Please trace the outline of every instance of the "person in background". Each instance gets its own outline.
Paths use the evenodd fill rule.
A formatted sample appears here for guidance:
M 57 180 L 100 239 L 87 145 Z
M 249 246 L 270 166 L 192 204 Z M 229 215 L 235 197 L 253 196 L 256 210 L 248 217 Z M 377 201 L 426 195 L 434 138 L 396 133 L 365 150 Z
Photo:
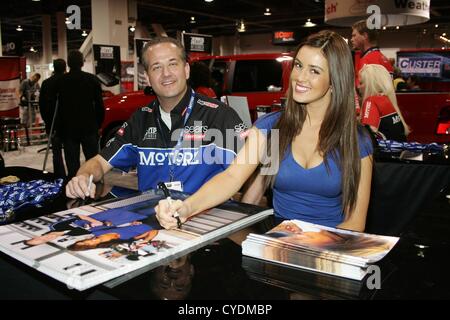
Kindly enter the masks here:
M 34 103 L 38 97 L 39 92 L 40 88 L 39 81 L 41 77 L 40 73 L 36 73 L 29 79 L 25 79 L 21 84 L 19 89 L 20 103 L 20 115 L 21 123 L 28 127 L 30 127 L 35 121 L 36 111 L 33 105 L 33 101 Z
M 207 65 L 202 62 L 198 61 L 191 64 L 190 69 L 190 76 L 189 81 L 192 87 L 196 92 L 212 98 L 217 98 L 216 94 L 212 88 L 211 74 L 209 69 Z
M 258 203 L 269 184 L 273 189 L 273 202 L 276 219 L 297 219 L 328 226 L 360 231 L 364 230 L 369 199 L 372 173 L 372 146 L 370 136 L 358 128 L 355 111 L 355 97 L 354 70 L 350 49 L 342 37 L 334 32 L 325 30 L 308 37 L 298 48 L 294 56 L 290 78 L 286 107 L 281 111 L 265 115 L 257 121 L 248 134 L 246 143 L 231 166 L 225 171 L 217 175 L 192 196 L 183 201 L 177 200 L 170 205 L 166 200 L 162 200 L 155 209 L 157 213 L 157 219 L 164 228 L 172 229 L 178 225 L 173 215 L 178 212 L 182 223 L 195 214 L 224 202 L 237 192 L 256 169 L 264 162 L 268 170 L 262 171 L 255 179 L 244 196 L 244 202 Z M 263 150 L 270 150 L 268 169 Z M 279 141 L 275 138 L 278 133 Z
M 137 167 L 138 187 L 141 191 L 156 189 L 159 182 L 171 182 L 172 189 L 175 184 L 177 190 L 193 194 L 202 184 L 227 167 L 236 155 L 239 145 L 235 140 L 241 140 L 241 129 L 242 121 L 233 109 L 218 101 L 194 92 L 187 84 L 191 69 L 187 62 L 184 48 L 178 40 L 168 37 L 159 37 L 148 41 L 143 49 L 143 60 L 149 82 L 157 98 L 147 106 L 140 108 L 122 126 L 99 154 L 84 164 L 73 179 L 66 185 L 66 195 L 71 198 L 95 197 L 95 186 L 88 190 L 89 177 L 93 174 L 94 182 L 101 180 L 105 173 L 115 167 L 125 171 L 132 167 Z
M 411 75 L 407 78 L 406 83 L 406 89 L 410 91 L 417 91 L 421 90 L 420 86 L 418 85 L 419 81 L 419 77 L 415 75 Z
M 100 83 L 94 75 L 81 70 L 84 63 L 84 59 L 81 51 L 71 51 L 68 56 L 68 65 L 70 70 L 67 74 L 63 75 L 58 83 L 59 104 L 57 118 L 56 129 L 63 142 L 65 159 L 69 178 L 75 177 L 77 171 L 80 167 L 80 143 L 85 157 L 88 160 L 98 154 L 99 135 L 99 131 L 104 118 L 104 110 L 101 87 Z
M 54 127 L 50 137 L 50 132 L 54 116 L 55 116 L 57 100 L 57 86 L 58 82 L 66 71 L 66 62 L 62 59 L 57 59 L 53 61 L 54 74 L 51 77 L 43 81 L 39 97 L 39 104 L 41 116 L 44 122 L 47 135 L 49 138 L 51 145 L 53 157 L 53 167 L 55 176 L 59 178 L 66 178 L 66 170 L 64 164 L 62 152 L 62 142 Z
M 394 68 L 393 79 L 393 83 L 395 91 L 405 90 L 406 88 L 406 83 L 402 76 L 400 68 L 396 67 Z
M 378 30 L 374 29 L 369 29 L 367 26 L 367 20 L 362 20 L 357 22 L 352 25 L 352 36 L 351 41 L 352 45 L 355 50 L 360 50 L 361 54 L 359 62 L 355 67 L 355 82 L 357 87 L 359 82 L 358 75 L 359 77 L 359 71 L 364 65 L 369 64 L 378 64 L 383 66 L 392 75 L 394 71 L 392 64 L 389 61 L 387 57 L 382 54 L 378 46 Z
M 375 134 L 380 133 L 384 139 L 399 141 L 406 141 L 406 137 L 409 133 L 409 129 L 398 106 L 394 88 L 391 77 L 385 68 L 376 64 L 367 64 L 360 70 L 359 79 L 360 77 L 359 90 L 363 99 L 363 104 L 361 114 L 361 123 L 364 125 L 369 125 L 371 129 Z

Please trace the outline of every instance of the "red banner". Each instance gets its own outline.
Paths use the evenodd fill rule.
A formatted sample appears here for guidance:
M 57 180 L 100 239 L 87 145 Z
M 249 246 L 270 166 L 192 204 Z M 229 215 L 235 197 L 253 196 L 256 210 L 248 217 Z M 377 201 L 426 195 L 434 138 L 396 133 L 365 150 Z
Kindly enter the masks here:
M 18 98 L 18 92 L 21 79 L 22 81 L 26 76 L 26 59 L 23 57 L 0 57 L 0 117 L 19 117 Z

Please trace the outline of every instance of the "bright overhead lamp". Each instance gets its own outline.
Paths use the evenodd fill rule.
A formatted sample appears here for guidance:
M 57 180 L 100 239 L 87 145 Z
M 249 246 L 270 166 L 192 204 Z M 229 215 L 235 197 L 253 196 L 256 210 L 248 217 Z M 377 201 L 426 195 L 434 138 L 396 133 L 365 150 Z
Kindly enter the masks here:
M 20 26 L 22 25 L 18 25 L 16 29 L 18 31 L 23 31 L 22 27 Z
M 132 32 L 136 31 L 135 30 L 135 26 L 133 25 L 129 27 L 129 30 Z
M 246 27 L 243 19 L 241 19 L 238 25 L 237 31 L 240 32 L 244 32 L 246 31 Z
M 70 24 L 72 23 L 70 22 L 68 17 L 66 17 L 65 20 L 65 24 L 69 25 Z
M 32 45 L 29 50 L 31 52 L 37 52 L 37 49 L 36 51 Z
M 203 0 L 206 2 L 213 2 L 215 0 Z
M 268 16 L 272 15 L 271 10 L 270 12 L 270 8 L 266 8 L 264 14 L 264 15 Z
M 87 30 L 83 30 L 82 34 L 80 34 L 84 37 L 86 37 L 88 35 L 86 31 Z
M 312 20 L 308 18 L 304 25 L 304 27 L 312 27 L 316 26 L 316 24 L 310 21 Z
M 193 23 L 191 24 L 196 23 L 196 21 L 194 16 L 191 16 L 190 19 L 190 23 Z

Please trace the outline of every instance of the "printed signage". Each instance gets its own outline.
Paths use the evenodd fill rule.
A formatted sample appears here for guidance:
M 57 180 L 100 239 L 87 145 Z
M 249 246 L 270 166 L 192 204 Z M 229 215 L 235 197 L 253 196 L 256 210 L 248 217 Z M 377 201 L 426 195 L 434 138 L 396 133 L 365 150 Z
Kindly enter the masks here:
M 415 75 L 421 78 L 435 78 L 446 81 L 450 81 L 450 53 L 448 50 L 443 52 L 438 52 L 434 53 L 426 52 L 398 52 L 397 55 L 398 66 L 404 76 Z
M 195 52 L 211 54 L 212 52 L 212 37 L 211 35 L 207 35 L 187 33 L 183 33 L 183 44 L 187 52 Z
M 110 87 L 118 85 L 120 81 L 121 71 L 120 46 L 115 46 L 101 45 L 93 44 L 94 59 L 95 73 L 100 82 L 107 87 Z
M 273 33 L 272 42 L 273 45 L 279 45 L 292 44 L 296 42 L 296 39 L 294 31 L 277 31 Z
M 325 0 L 325 15 L 324 20 L 327 24 L 339 26 L 350 26 L 357 21 L 368 18 L 368 23 L 372 23 L 373 28 L 379 29 L 383 26 L 410 25 L 424 23 L 430 19 L 430 0 Z M 380 23 L 373 23 L 377 21 Z

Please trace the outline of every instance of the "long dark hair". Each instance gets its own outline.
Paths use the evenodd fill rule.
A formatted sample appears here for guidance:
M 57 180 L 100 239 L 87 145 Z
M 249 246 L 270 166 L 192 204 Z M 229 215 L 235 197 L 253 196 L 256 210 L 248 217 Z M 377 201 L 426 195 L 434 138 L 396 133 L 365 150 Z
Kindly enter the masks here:
M 354 68 L 350 48 L 343 38 L 333 31 L 324 30 L 310 36 L 297 47 L 294 58 L 303 46 L 308 46 L 320 49 L 327 60 L 329 69 L 332 89 L 331 100 L 320 128 L 317 149 L 323 158 L 328 171 L 327 156 L 331 156 L 338 164 L 341 170 L 342 178 L 342 202 L 344 212 L 350 213 L 356 205 L 357 193 L 360 177 L 361 165 L 357 137 L 357 126 L 355 108 L 355 97 Z M 274 128 L 279 130 L 279 162 L 283 159 L 294 138 L 301 133 L 307 114 L 305 105 L 294 101 L 293 94 L 292 81 L 289 81 L 286 106 Z M 275 176 L 268 176 L 266 181 L 267 185 L 274 181 Z

